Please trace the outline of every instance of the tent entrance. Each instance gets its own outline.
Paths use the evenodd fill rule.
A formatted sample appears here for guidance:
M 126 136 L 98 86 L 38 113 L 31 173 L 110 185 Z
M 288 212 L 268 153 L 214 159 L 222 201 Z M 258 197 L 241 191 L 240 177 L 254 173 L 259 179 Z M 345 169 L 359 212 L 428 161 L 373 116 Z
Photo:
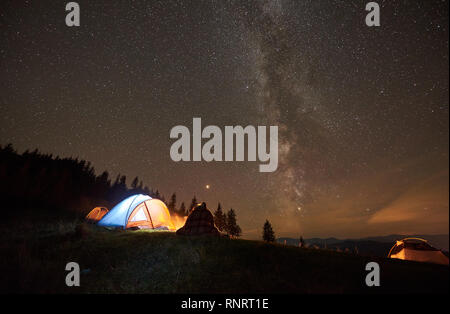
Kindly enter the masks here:
M 143 202 L 133 210 L 129 217 L 128 222 L 126 226 L 126 229 L 135 227 L 148 228 L 154 229 L 154 227 L 150 213 L 148 208 L 146 202 Z

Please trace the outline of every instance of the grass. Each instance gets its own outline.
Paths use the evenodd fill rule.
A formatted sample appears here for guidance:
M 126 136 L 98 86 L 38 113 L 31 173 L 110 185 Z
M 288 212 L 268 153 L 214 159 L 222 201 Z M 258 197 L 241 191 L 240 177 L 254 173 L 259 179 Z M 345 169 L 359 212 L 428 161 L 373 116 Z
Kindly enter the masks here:
M 23 223 L 14 227 L 6 224 L 0 228 L 0 280 L 1 292 L 38 293 L 369 293 L 448 292 L 448 267 L 444 266 L 379 258 L 372 258 L 323 250 L 305 249 L 255 241 L 205 237 L 180 237 L 170 232 L 136 231 L 112 231 L 71 220 L 63 221 Z M 381 287 L 365 287 L 365 264 L 370 261 L 379 262 L 381 270 Z M 71 261 L 78 262 L 82 270 L 80 287 L 66 287 L 65 282 L 65 264 Z

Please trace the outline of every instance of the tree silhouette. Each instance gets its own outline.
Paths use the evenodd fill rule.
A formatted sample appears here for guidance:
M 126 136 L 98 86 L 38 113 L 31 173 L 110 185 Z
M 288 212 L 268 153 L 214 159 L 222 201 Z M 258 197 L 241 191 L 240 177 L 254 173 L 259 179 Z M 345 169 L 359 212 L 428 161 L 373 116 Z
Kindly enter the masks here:
M 194 196 L 192 200 L 189 208 L 189 212 L 195 207 L 197 206 L 198 202 L 195 195 Z
M 0 198 L 4 208 L 10 208 L 15 211 L 23 209 L 39 209 L 62 210 L 84 216 L 94 207 L 103 206 L 111 209 L 115 205 L 127 197 L 137 193 L 145 194 L 157 199 L 164 201 L 164 198 L 157 189 L 151 189 L 136 177 L 132 180 L 130 188 L 127 187 L 126 176 L 122 174 L 112 177 L 107 171 L 103 171 L 100 175 L 96 175 L 95 169 L 90 162 L 74 157 L 66 158 L 40 153 L 38 149 L 27 150 L 21 154 L 17 153 L 12 144 L 4 146 L 0 145 Z M 236 221 L 236 214 L 233 210 L 226 214 L 222 212 L 222 219 L 217 223 L 219 230 L 225 231 L 233 236 L 240 236 L 241 230 Z M 188 215 L 191 209 L 198 204 L 195 194 L 189 207 L 182 202 L 178 211 L 182 215 Z M 176 195 L 174 192 L 168 205 L 172 212 L 176 212 Z M 218 210 L 223 211 L 219 203 Z
M 139 180 L 138 177 L 135 177 L 132 182 L 131 184 L 131 188 L 135 190 L 136 188 L 137 190 Z
M 237 224 L 237 220 L 235 211 L 231 208 L 228 212 L 226 218 L 226 230 L 227 234 L 233 237 L 238 237 L 240 236 L 242 231 L 241 230 L 240 226 Z
M 175 213 L 176 211 L 176 193 L 173 193 L 168 204 L 168 209 L 169 209 L 171 213 Z
M 122 177 L 121 175 L 120 181 L 120 185 L 121 185 L 126 188 L 126 177 L 124 174 Z
M 214 213 L 214 221 L 216 226 L 219 230 L 220 231 L 225 231 L 226 227 L 226 215 L 223 213 L 220 202 L 219 202 L 216 210 Z
M 179 209 L 179 213 L 181 216 L 185 216 L 186 214 L 186 209 L 185 204 L 186 203 L 182 202 Z
M 118 174 L 112 184 L 109 172 L 103 171 L 98 177 L 91 163 L 77 158 L 65 158 L 55 157 L 51 154 L 42 154 L 36 149 L 32 151 L 28 150 L 21 154 L 17 153 L 10 143 L 4 147 L 0 145 L 0 184 L 1 198 L 4 205 L 17 210 L 29 208 L 39 208 L 57 210 L 65 210 L 75 213 L 85 214 L 94 207 L 99 206 L 111 207 L 130 195 L 137 193 L 150 194 L 150 189 L 146 187 L 142 189 L 143 183 L 138 183 L 137 177 L 132 183 L 132 189 L 128 189 L 126 182 L 126 176 Z
M 275 234 L 271 225 L 269 221 L 267 219 L 263 227 L 263 240 L 267 242 L 274 242 L 275 240 Z

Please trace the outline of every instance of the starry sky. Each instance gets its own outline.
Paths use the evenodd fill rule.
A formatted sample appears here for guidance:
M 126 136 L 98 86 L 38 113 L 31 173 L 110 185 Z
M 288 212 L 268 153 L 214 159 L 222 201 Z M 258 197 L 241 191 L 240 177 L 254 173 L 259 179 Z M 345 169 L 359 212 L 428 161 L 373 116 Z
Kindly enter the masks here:
M 81 27 L 65 26 L 65 1 L 2 1 L 0 5 L 0 144 L 13 143 L 17 150 L 34 149 L 60 156 L 75 156 L 91 161 L 99 174 L 107 169 L 113 177 L 119 173 L 127 176 L 129 182 L 136 176 L 168 198 L 173 191 L 188 204 L 194 194 L 214 210 L 219 200 L 225 209 L 235 208 L 245 238 L 259 238 L 265 218 L 270 220 L 277 236 L 303 237 L 359 237 L 397 233 L 448 233 L 449 223 L 449 110 L 448 1 L 428 0 L 381 1 L 381 27 L 366 27 L 366 1 L 301 0 L 241 1 L 99 1 L 78 1 L 81 9 Z M 203 126 L 210 125 L 277 125 L 279 129 L 279 167 L 274 173 L 259 173 L 258 162 L 173 162 L 170 157 L 170 129 L 178 124 L 192 128 L 192 117 L 201 117 Z

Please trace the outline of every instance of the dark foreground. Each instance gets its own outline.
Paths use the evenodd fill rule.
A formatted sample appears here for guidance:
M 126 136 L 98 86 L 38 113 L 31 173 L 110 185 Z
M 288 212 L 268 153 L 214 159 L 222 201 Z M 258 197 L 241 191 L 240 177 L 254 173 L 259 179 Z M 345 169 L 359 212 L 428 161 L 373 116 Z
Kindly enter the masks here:
M 255 241 L 235 240 L 199 237 L 191 238 L 177 237 L 174 233 L 142 231 L 109 231 L 90 225 L 62 222 L 47 224 L 34 222 L 14 227 L 5 225 L 0 228 L 0 284 L 2 293 L 234 293 L 393 293 L 429 292 L 448 293 L 448 267 L 436 265 L 360 256 L 323 250 L 305 249 Z M 66 273 L 65 264 L 72 261 L 78 262 L 82 270 L 80 287 L 66 287 L 65 282 Z M 379 262 L 381 270 L 381 287 L 365 287 L 366 264 L 371 261 Z

